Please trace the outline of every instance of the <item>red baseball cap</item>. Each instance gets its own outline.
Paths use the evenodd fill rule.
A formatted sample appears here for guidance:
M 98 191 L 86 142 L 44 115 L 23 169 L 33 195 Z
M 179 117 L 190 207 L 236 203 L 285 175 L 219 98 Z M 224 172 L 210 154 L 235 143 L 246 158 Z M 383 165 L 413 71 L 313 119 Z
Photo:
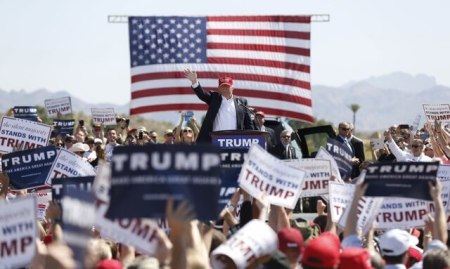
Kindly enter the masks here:
M 415 263 L 422 260 L 423 256 L 422 252 L 416 248 L 412 247 L 410 247 L 408 251 L 409 253 L 409 257 L 407 263 L 407 267 L 409 268 Z
M 339 239 L 336 234 L 326 232 L 321 234 L 321 235 L 310 240 L 306 246 L 302 258 L 302 264 L 325 269 L 334 267 L 339 264 L 340 256 L 340 243 Z
M 299 230 L 294 228 L 282 228 L 278 233 L 278 249 L 285 253 L 288 248 L 297 248 L 299 253 L 300 254 L 301 254 L 304 248 L 304 242 L 303 237 Z
M 102 260 L 97 264 L 96 269 L 123 269 L 123 267 L 120 261 L 112 259 L 106 259 Z
M 262 111 L 258 111 L 254 114 L 257 115 L 259 115 L 264 118 L 265 117 L 265 113 Z
M 223 85 L 225 85 L 232 86 L 233 84 L 233 79 L 230 77 L 222 77 L 220 78 L 219 79 L 219 87 Z
M 340 263 L 338 268 L 341 269 L 356 269 L 354 268 L 363 269 L 373 269 L 372 265 L 371 267 L 370 255 L 367 249 L 357 248 L 348 248 L 343 250 L 340 256 Z

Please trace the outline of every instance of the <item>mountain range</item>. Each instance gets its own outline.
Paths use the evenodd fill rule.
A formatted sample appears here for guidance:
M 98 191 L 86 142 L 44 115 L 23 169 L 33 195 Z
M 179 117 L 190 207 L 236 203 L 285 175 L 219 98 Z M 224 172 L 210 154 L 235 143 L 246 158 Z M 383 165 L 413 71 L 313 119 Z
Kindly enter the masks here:
M 349 107 L 352 104 L 358 104 L 361 108 L 357 111 L 355 127 L 359 131 L 369 131 L 382 130 L 393 124 L 411 124 L 418 114 L 422 115 L 421 125 L 424 123 L 424 118 L 422 104 L 450 104 L 450 87 L 437 84 L 434 77 L 422 74 L 412 75 L 401 72 L 396 72 L 390 74 L 349 82 L 337 87 L 321 85 L 312 85 L 312 91 L 313 113 L 316 118 L 331 121 L 336 125 L 341 121 L 347 121 L 352 122 L 353 114 Z M 46 89 L 40 89 L 30 92 L 23 90 L 14 90 L 8 91 L 0 89 L 0 111 L 5 112 L 19 100 L 34 100 L 29 105 L 43 105 L 45 99 L 51 99 L 70 95 L 67 91 L 52 92 Z M 93 104 L 72 96 L 72 107 L 75 112 L 82 111 L 90 115 L 90 107 L 114 107 L 116 112 L 122 114 L 128 114 L 128 104 L 122 105 L 104 103 L 98 104 Z M 167 122 L 167 116 L 159 112 L 153 119 Z M 172 121 L 178 121 L 177 117 Z
M 450 87 L 437 84 L 433 77 L 421 74 L 415 76 L 400 72 L 394 73 L 377 77 L 372 77 L 364 80 L 351 82 L 339 87 L 333 87 L 318 85 L 313 85 L 312 90 L 313 109 L 315 117 L 325 119 L 331 121 L 336 125 L 341 121 L 347 121 L 352 122 L 353 114 L 349 106 L 352 104 L 358 104 L 361 108 L 357 111 L 355 127 L 358 131 L 367 131 L 382 130 L 387 128 L 393 124 L 412 124 L 415 118 L 418 114 L 422 115 L 420 124 L 423 125 L 425 119 L 422 104 L 450 104 Z

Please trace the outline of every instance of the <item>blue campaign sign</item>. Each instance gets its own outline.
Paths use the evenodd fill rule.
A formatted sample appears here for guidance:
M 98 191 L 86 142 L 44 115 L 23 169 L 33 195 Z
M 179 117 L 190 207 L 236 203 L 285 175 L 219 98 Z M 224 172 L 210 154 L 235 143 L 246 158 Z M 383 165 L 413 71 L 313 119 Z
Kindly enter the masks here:
M 258 135 L 253 134 L 247 135 L 245 134 L 241 135 L 237 135 L 233 134 L 231 135 L 226 134 L 222 135 L 212 136 L 212 144 L 218 147 L 223 148 L 245 148 L 249 149 L 252 144 L 259 144 L 261 147 L 266 148 L 266 144 L 264 134 L 256 134 Z
M 66 136 L 64 135 L 72 135 L 75 123 L 75 120 L 60 120 L 54 119 L 53 121 L 54 128 L 56 135 Z
M 221 173 L 221 177 L 220 196 L 219 201 L 218 214 L 222 210 L 231 198 L 234 193 L 238 187 L 239 184 L 238 184 L 237 180 L 239 176 L 241 169 L 242 168 L 225 168 L 227 169 L 222 169 Z
M 63 197 L 61 201 L 62 215 L 62 227 L 64 231 L 64 240 L 74 253 L 74 259 L 77 263 L 76 268 L 84 268 L 84 264 L 81 262 L 85 260 L 86 249 L 91 238 L 91 230 L 95 223 L 95 219 L 96 215 L 95 210 L 95 197 L 93 193 L 72 188 L 68 188 L 64 185 L 63 190 Z
M 14 112 L 14 117 L 28 120 L 33 121 L 37 121 L 38 114 L 37 113 L 37 107 L 33 106 L 16 106 L 13 108 Z
M 93 182 L 95 178 L 94 176 L 88 176 L 84 177 L 76 177 L 58 178 L 54 178 L 52 181 L 52 198 L 53 200 L 58 202 L 62 199 L 63 195 L 63 187 L 68 189 L 69 191 L 72 189 L 76 190 L 91 191 L 92 189 Z
M 365 196 L 386 197 L 402 197 L 432 201 L 429 189 L 429 182 L 435 183 L 437 178 L 437 174 L 439 167 L 439 163 L 423 162 L 396 162 L 392 163 L 376 163 L 369 166 L 365 176 L 365 181 L 368 185 Z
M 2 156 L 2 168 L 8 175 L 10 179 L 11 185 L 14 189 L 26 189 L 44 185 L 49 172 L 56 157 L 57 153 L 57 149 L 53 146 L 47 146 L 28 150 L 13 152 Z
M 248 152 L 248 148 L 220 148 L 221 168 L 225 169 L 228 168 L 240 168 L 244 162 L 246 156 Z
M 221 182 L 220 177 L 220 159 L 218 149 L 210 145 L 197 145 L 193 146 L 181 145 L 152 144 L 138 147 L 133 146 L 115 147 L 112 159 L 112 171 L 110 195 L 110 205 L 106 214 L 107 218 L 138 218 L 142 217 L 153 218 L 164 217 L 167 198 L 172 197 L 175 201 L 188 200 L 194 208 L 198 219 L 203 220 L 216 219 L 217 207 Z
M 337 140 L 332 138 L 328 138 L 327 143 L 326 150 L 332 155 L 336 162 L 338 166 L 340 174 L 342 179 L 347 180 L 350 178 L 352 171 L 352 158 L 353 154 L 349 147 L 343 143 Z

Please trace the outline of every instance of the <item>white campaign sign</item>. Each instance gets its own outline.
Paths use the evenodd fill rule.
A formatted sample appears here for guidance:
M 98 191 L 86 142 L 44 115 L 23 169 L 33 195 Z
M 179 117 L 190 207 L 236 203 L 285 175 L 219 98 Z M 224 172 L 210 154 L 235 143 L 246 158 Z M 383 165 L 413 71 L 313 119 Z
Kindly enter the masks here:
M 95 176 L 96 172 L 93 166 L 88 162 L 77 155 L 65 149 L 60 149 L 56 158 L 51 168 L 48 176 L 46 180 L 46 185 L 51 185 L 52 180 L 53 178 L 74 177 L 91 176 Z
M 45 100 L 45 106 L 47 113 L 48 117 L 52 118 L 56 117 L 59 113 L 62 115 L 72 114 L 71 99 L 70 97 L 61 97 L 63 98 L 49 99 Z
M 337 182 L 343 182 L 343 181 L 340 175 L 339 168 L 334 158 L 325 148 L 321 147 L 320 147 L 317 153 L 315 158 L 318 159 L 322 159 L 330 161 L 331 168 L 331 172 Z
M 299 197 L 301 188 L 306 172 L 297 168 L 294 168 L 288 165 L 283 161 L 271 155 L 257 144 L 253 144 L 248 153 L 248 157 L 244 162 L 238 180 L 240 187 L 254 197 L 258 197 L 264 192 L 269 203 L 293 209 Z
M 450 200 L 450 165 L 440 165 L 438 170 L 437 177 L 441 180 L 442 188 L 442 199 L 445 205 L 446 202 L 446 206 L 444 206 L 444 208 L 447 213 L 447 226 L 449 230 L 450 228 L 450 204 L 449 206 Z M 445 191 L 448 190 L 448 192 Z
M 116 125 L 116 114 L 115 116 L 114 108 L 91 108 L 92 118 L 94 125 L 101 125 L 105 126 L 112 125 Z
M 232 237 L 222 244 L 211 253 L 211 263 L 213 268 L 221 268 L 221 262 L 216 258 L 220 255 L 226 255 L 233 261 L 238 269 L 242 269 L 247 268 L 248 265 L 258 258 L 266 254 L 270 254 L 278 248 L 278 239 L 276 234 L 267 224 L 260 220 L 254 219 L 248 223 L 234 234 Z
M 377 216 L 377 229 L 387 229 L 396 228 L 405 229 L 409 228 L 424 227 L 428 212 L 434 214 L 434 202 L 404 198 L 385 198 Z M 444 205 L 444 209 L 448 210 L 448 206 L 450 193 L 450 166 L 446 165 L 440 165 L 437 175 L 442 187 L 441 196 Z M 450 229 L 449 221 L 447 222 Z
M 450 104 L 423 104 L 423 107 L 424 111 L 427 121 L 432 123 L 436 120 L 444 123 L 446 123 L 441 126 L 443 126 L 446 124 L 450 123 Z
M 36 249 L 35 239 L 37 234 L 35 207 L 35 201 L 33 197 L 28 197 L 21 199 L 16 199 L 10 202 L 4 201 L 0 202 L 0 269 L 18 268 L 28 266 L 35 255 Z
M 140 252 L 149 255 L 154 255 L 157 250 L 159 233 L 164 233 L 159 230 L 158 224 L 156 221 L 149 219 L 121 219 L 111 220 L 106 218 L 105 215 L 109 205 L 105 203 L 98 203 L 96 210 L 96 226 L 100 231 L 102 237 L 111 239 L 134 247 Z
M 311 197 L 315 196 L 328 195 L 328 186 L 331 175 L 331 165 L 329 160 L 315 159 L 301 159 L 299 160 L 286 160 L 287 164 L 293 167 L 305 170 L 306 172 L 305 178 L 301 190 L 300 197 Z
M 404 229 L 418 227 L 423 227 L 428 214 L 429 202 L 418 200 L 406 198 L 398 198 L 386 197 L 383 199 L 383 203 L 379 211 L 376 219 L 377 223 L 376 228 L 382 230 L 395 228 Z
M 12 152 L 14 148 L 20 148 L 21 150 L 32 149 L 39 147 L 47 146 L 50 137 L 52 126 L 36 122 L 18 118 L 2 117 L 0 128 L 0 153 L 8 153 Z
M 411 130 L 411 134 L 414 135 L 416 134 L 419 127 L 421 116 L 421 114 L 417 114 L 413 122 Z
M 354 184 L 349 184 L 341 183 L 330 181 L 329 184 L 329 205 L 330 203 L 329 209 L 331 212 L 332 221 L 336 223 L 341 217 L 344 211 L 350 204 L 352 200 L 354 192 L 355 186 Z
M 362 234 L 366 234 L 371 228 L 374 222 L 375 218 L 376 218 L 381 207 L 383 202 L 383 198 L 377 197 L 362 197 L 358 204 L 357 224 L 357 228 L 362 229 Z M 337 224 L 341 229 L 345 228 L 348 218 L 351 203 L 349 204 Z M 353 201 L 353 195 L 352 198 Z
M 51 189 L 47 189 L 41 191 L 28 193 L 29 197 L 30 196 L 36 197 L 36 207 L 37 219 L 42 220 L 46 219 L 45 218 L 45 212 L 48 206 L 50 201 L 52 200 L 52 196 Z

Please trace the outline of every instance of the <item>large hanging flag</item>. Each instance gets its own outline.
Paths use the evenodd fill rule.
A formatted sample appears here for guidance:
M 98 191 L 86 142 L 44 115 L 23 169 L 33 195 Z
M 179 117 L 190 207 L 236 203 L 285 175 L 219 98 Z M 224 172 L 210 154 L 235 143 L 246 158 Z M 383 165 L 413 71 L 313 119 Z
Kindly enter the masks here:
M 188 17 L 173 17 L 129 17 L 130 50 L 131 62 L 131 94 L 130 115 L 137 114 L 167 111 L 192 110 L 206 110 L 207 106 L 199 100 L 190 87 L 190 83 L 183 75 L 184 69 L 188 68 L 197 72 L 199 80 L 204 90 L 216 90 L 218 85 L 218 77 L 229 76 L 234 79 L 234 95 L 247 98 L 249 106 L 262 110 L 269 115 L 286 117 L 309 122 L 313 121 L 311 99 L 310 72 L 310 16 L 238 16 Z

